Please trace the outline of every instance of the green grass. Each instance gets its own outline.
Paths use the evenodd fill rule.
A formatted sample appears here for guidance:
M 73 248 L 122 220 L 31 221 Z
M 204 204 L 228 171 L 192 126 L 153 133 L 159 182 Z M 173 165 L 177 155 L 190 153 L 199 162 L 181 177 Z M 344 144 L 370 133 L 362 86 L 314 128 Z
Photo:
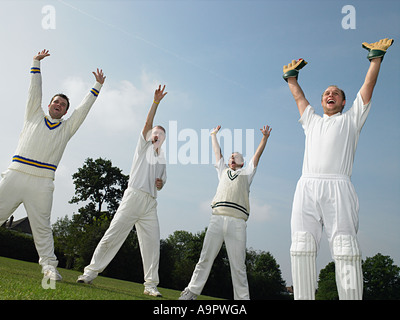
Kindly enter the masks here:
M 144 289 L 143 284 L 98 276 L 90 285 L 76 283 L 77 278 L 82 272 L 59 268 L 58 269 L 63 278 L 63 281 L 57 282 L 54 289 L 43 289 L 42 284 L 43 275 L 41 272 L 41 268 L 37 263 L 33 263 L 1 257 L 0 258 L 0 300 L 177 300 L 180 294 L 180 291 L 162 288 L 158 288 L 163 297 L 160 298 L 152 297 L 142 294 Z M 215 300 L 215 298 L 204 296 L 199 296 L 198 300 Z

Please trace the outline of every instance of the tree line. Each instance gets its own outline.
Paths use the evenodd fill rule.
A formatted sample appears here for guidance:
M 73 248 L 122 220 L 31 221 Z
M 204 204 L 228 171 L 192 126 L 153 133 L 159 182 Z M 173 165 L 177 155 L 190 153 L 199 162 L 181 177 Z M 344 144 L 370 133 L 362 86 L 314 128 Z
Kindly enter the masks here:
M 118 207 L 129 179 L 119 168 L 113 167 L 111 161 L 100 158 L 95 160 L 88 158 L 72 177 L 75 188 L 75 194 L 69 203 L 85 203 L 72 217 L 59 218 L 53 226 L 55 249 L 60 267 L 82 271 L 90 262 L 93 252 L 107 229 Z M 160 287 L 182 290 L 187 286 L 200 255 L 206 230 L 195 233 L 184 231 L 176 231 L 166 239 L 160 241 L 160 263 L 159 267 Z M 291 299 L 286 290 L 286 283 L 282 278 L 280 267 L 273 256 L 269 252 L 246 249 L 246 265 L 251 299 Z M 364 291 L 364 299 L 400 299 L 400 268 L 394 264 L 392 258 L 378 254 L 363 261 Z M 140 250 L 135 228 L 133 228 L 118 253 L 101 275 L 136 282 L 143 283 L 143 271 Z M 228 256 L 224 244 L 215 260 L 202 294 L 229 299 L 232 299 L 232 286 Z M 32 240 L 25 237 L 18 237 L 1 227 L 0 234 L 0 255 L 32 261 L 32 254 L 37 257 Z M 336 286 L 334 261 L 320 271 L 316 299 L 327 300 L 337 300 L 338 296 Z M 16 257 L 15 245 L 22 249 Z
M 123 174 L 119 168 L 113 167 L 111 161 L 101 158 L 94 160 L 89 157 L 72 177 L 75 188 L 75 194 L 69 203 L 85 203 L 83 207 L 79 208 L 77 214 L 73 214 L 71 218 L 59 218 L 53 226 L 56 253 L 59 260 L 59 267 L 81 270 L 90 263 L 93 252 L 107 229 L 117 209 L 127 185 L 129 177 Z M 199 258 L 206 230 L 194 234 L 186 231 L 176 231 L 166 239 L 162 239 L 160 245 L 160 264 L 159 268 L 160 286 L 178 290 L 183 290 L 189 282 L 195 266 Z M 285 282 L 282 278 L 279 266 L 273 256 L 268 252 L 247 249 L 247 268 L 250 294 L 253 299 L 287 299 Z M 101 275 L 137 282 L 143 282 L 143 272 L 141 256 L 135 228 L 133 228 L 117 255 Z M 233 290 L 231 280 L 229 262 L 224 244 L 215 261 L 205 288 L 202 294 L 231 299 Z
M 58 220 L 53 226 L 56 250 L 61 263 L 67 268 L 82 270 L 88 264 L 97 245 L 109 225 L 127 186 L 129 176 L 123 174 L 119 168 L 113 167 L 111 161 L 100 158 L 95 160 L 88 158 L 73 176 L 73 182 L 75 186 L 75 196 L 71 199 L 71 203 L 87 203 L 70 219 L 66 217 Z M 176 231 L 166 239 L 162 239 L 160 245 L 160 264 L 159 268 L 160 286 L 178 290 L 183 290 L 189 282 L 195 266 L 199 258 L 206 230 L 194 234 L 186 231 Z M 246 249 L 246 262 L 250 293 L 251 299 L 288 299 L 285 281 L 282 278 L 280 268 L 275 259 L 269 252 Z M 364 299 L 377 299 L 400 299 L 400 268 L 393 264 L 393 260 L 389 257 L 379 254 L 363 261 L 364 283 Z M 139 246 L 135 229 L 133 228 L 125 242 L 114 259 L 102 274 L 108 276 L 138 282 L 143 282 L 143 271 Z M 229 264 L 226 250 L 224 244 L 214 263 L 202 294 L 232 299 L 232 287 Z M 334 263 L 332 262 L 320 272 L 316 299 L 338 299 L 335 277 Z

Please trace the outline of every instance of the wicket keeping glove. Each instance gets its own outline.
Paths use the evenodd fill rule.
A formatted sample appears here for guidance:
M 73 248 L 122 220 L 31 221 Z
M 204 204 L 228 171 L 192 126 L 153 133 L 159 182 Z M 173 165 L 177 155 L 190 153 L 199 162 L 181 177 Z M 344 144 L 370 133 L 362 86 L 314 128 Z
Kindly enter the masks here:
M 307 63 L 304 59 L 301 58 L 297 60 L 292 60 L 292 62 L 287 65 L 283 66 L 283 73 L 284 71 L 283 77 L 286 82 L 289 81 L 286 79 L 293 77 L 298 78 L 299 70 L 303 68 Z
M 392 39 L 385 38 L 377 42 L 369 44 L 365 42 L 363 44 L 362 42 L 362 47 L 368 50 L 369 52 L 367 58 L 370 60 L 381 57 L 383 61 L 383 58 L 388 48 L 393 44 L 394 40 Z

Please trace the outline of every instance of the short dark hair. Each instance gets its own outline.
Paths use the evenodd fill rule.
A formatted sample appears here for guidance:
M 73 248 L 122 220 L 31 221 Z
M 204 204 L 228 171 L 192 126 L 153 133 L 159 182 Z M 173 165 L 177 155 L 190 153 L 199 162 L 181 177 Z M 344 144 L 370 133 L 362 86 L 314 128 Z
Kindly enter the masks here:
M 330 85 L 329 87 L 328 85 L 328 89 L 330 87 L 334 87 L 338 89 L 339 89 L 340 93 L 341 92 L 343 99 L 344 100 L 346 100 L 346 97 L 345 92 L 336 85 Z M 323 96 L 326 90 L 325 89 L 321 96 L 321 102 L 323 97 Z
M 54 95 L 51 99 L 50 103 L 52 103 L 55 97 L 59 96 L 60 97 L 66 100 L 67 102 L 67 109 L 65 110 L 68 110 L 70 105 L 69 100 L 69 99 L 66 95 L 62 93 L 57 93 L 59 94 Z

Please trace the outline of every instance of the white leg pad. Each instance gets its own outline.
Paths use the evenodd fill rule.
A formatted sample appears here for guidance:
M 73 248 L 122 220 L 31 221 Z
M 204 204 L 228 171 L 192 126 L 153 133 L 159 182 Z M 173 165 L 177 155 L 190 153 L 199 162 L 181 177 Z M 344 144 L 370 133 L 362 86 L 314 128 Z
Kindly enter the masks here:
M 311 233 L 307 232 L 295 232 L 292 237 L 292 242 L 290 250 L 291 255 L 292 275 L 294 291 L 294 300 L 314 300 L 317 282 L 316 267 L 316 243 Z
M 361 265 L 361 253 L 356 238 L 350 235 L 337 235 L 333 242 L 333 251 L 335 263 L 336 282 L 338 290 L 339 298 L 341 300 L 361 300 L 363 291 L 363 277 Z

